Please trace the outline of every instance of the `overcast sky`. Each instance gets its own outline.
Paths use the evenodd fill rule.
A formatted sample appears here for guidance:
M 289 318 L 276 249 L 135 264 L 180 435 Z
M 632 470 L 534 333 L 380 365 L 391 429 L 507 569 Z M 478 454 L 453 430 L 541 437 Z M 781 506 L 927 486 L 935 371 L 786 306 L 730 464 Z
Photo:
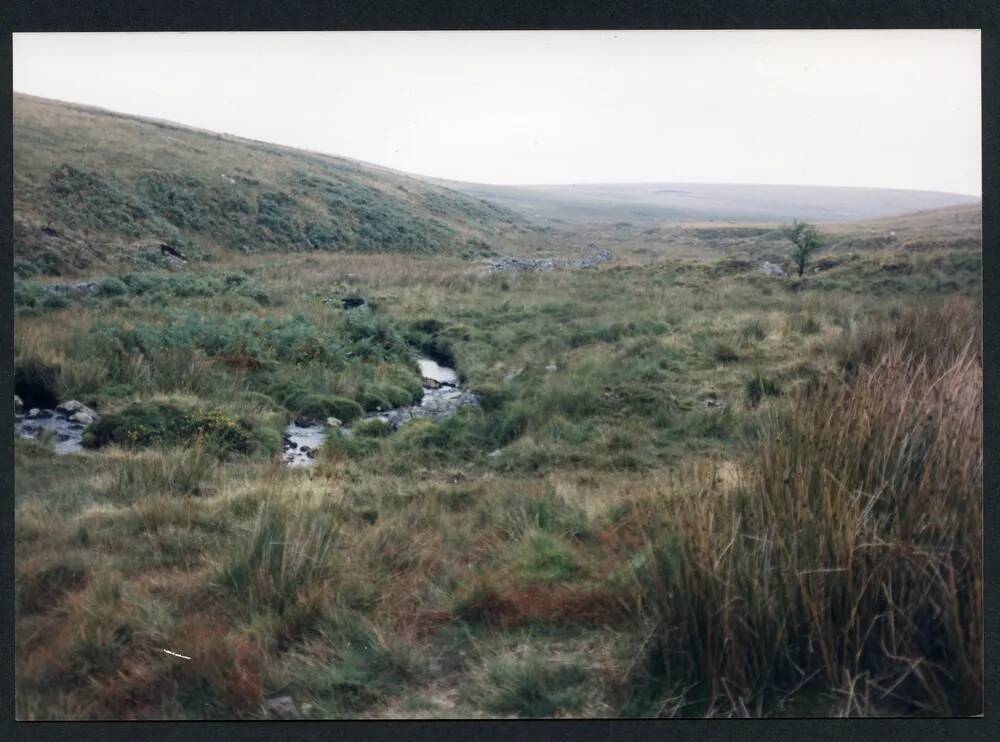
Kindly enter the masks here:
M 872 31 L 642 32 L 575 32 L 14 34 L 13 88 L 17 91 L 175 121 L 211 130 L 351 157 L 418 174 L 486 183 L 705 182 L 875 186 L 981 194 L 980 51 L 979 31 Z

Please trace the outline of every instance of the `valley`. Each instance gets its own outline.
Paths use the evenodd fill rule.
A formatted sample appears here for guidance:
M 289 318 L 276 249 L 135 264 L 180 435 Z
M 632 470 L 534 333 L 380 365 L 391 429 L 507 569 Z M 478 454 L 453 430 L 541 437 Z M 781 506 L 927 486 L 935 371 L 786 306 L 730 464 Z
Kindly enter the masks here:
M 951 715 L 980 713 L 982 684 L 982 203 L 952 194 L 674 185 L 599 189 L 487 187 L 422 178 L 347 160 L 25 96 L 15 96 L 15 386 L 26 415 L 76 401 L 95 413 L 71 448 L 44 431 L 15 439 L 16 707 L 20 719 L 279 719 Z M 827 242 L 797 277 L 782 224 L 795 219 L 814 221 Z M 783 267 L 785 278 L 761 272 L 764 260 Z

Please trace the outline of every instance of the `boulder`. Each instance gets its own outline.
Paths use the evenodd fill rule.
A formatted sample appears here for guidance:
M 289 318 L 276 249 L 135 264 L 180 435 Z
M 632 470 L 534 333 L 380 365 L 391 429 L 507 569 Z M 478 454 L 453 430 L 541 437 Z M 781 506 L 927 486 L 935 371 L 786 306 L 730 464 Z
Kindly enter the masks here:
M 71 421 L 85 425 L 89 425 L 98 419 L 99 415 L 93 410 L 76 400 L 71 400 L 57 406 L 56 411 L 68 417 Z
M 509 382 L 518 377 L 523 371 L 523 367 L 517 367 L 504 375 L 503 379 L 505 382 Z
M 23 402 L 19 396 L 15 394 L 14 397 L 14 408 L 15 414 L 20 414 L 23 410 Z
M 300 714 L 291 696 L 286 695 L 267 699 L 264 704 L 265 711 L 269 717 L 281 719 L 295 719 L 300 718 Z
M 74 413 L 68 418 L 73 422 L 86 426 L 96 421 L 98 416 L 91 410 L 85 408 Z
M 760 266 L 759 271 L 767 276 L 786 278 L 788 274 L 778 265 L 768 261 L 764 261 Z
M 47 286 L 47 290 L 57 293 L 74 295 L 90 293 L 95 293 L 99 291 L 99 285 L 95 282 L 79 282 L 71 284 L 54 284 Z
M 52 413 L 47 410 L 42 410 L 38 408 L 32 408 L 28 411 L 27 416 L 29 419 L 46 418 L 51 417 Z
M 343 425 L 342 421 L 335 417 L 328 417 L 326 421 L 327 426 L 334 428 L 339 428 Z

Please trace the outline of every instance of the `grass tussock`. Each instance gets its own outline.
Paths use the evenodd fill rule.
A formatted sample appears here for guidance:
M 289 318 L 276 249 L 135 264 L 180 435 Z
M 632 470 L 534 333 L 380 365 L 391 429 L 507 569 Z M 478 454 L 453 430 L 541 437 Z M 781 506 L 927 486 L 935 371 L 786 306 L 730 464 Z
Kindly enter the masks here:
M 938 313 L 922 312 L 943 335 L 937 338 L 915 314 L 904 316 L 892 332 L 882 334 L 878 354 L 857 368 L 850 382 L 828 384 L 797 397 L 788 411 L 772 417 L 739 485 L 721 491 L 711 482 L 701 491 L 674 501 L 667 512 L 646 512 L 648 552 L 641 569 L 651 630 L 632 700 L 644 699 L 648 711 L 687 686 L 700 711 L 750 714 L 817 680 L 839 694 L 839 712 L 849 715 L 871 714 L 879 709 L 943 715 L 980 713 L 983 676 L 982 576 L 982 372 L 976 319 L 969 304 L 954 302 Z

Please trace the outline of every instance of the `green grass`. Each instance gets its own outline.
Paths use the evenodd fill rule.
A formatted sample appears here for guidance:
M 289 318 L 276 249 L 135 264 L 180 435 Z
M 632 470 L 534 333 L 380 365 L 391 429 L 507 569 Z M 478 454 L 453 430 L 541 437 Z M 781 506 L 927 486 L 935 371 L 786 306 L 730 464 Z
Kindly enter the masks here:
M 511 656 L 499 656 L 487 663 L 478 682 L 470 692 L 477 694 L 475 703 L 491 713 L 499 715 L 512 715 L 523 718 L 535 718 L 548 717 L 578 710 L 587 700 L 581 687 L 587 676 L 587 671 L 581 662 L 549 659 L 532 655 L 527 657 Z

